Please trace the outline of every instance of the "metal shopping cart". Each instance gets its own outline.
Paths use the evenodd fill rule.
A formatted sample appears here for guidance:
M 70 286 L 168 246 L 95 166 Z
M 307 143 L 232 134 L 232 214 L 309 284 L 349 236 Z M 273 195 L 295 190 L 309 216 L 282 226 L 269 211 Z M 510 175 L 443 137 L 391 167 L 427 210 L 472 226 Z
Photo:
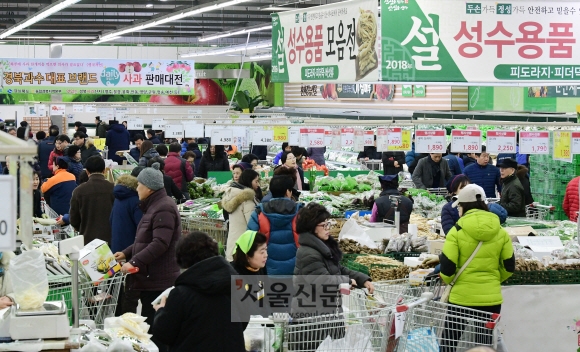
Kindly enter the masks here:
M 536 202 L 526 206 L 526 218 L 530 219 L 541 220 L 547 220 L 548 216 L 554 212 L 555 207 L 551 205 L 545 206 L 547 205 L 542 205 Z
M 366 160 L 362 159 L 361 162 L 361 169 L 364 170 L 372 170 L 376 171 L 378 170 L 382 170 L 383 166 L 383 164 L 382 160 Z
M 58 241 L 78 235 L 75 231 L 71 225 L 59 226 L 61 225 L 50 225 L 51 229 L 51 232 L 54 236 L 54 240 Z M 43 213 L 47 218 L 52 219 L 59 219 L 61 215 L 57 213 L 48 205 L 43 198 L 41 201 L 41 208 Z
M 192 231 L 199 231 L 207 233 L 211 237 L 215 239 L 219 243 L 226 244 L 228 231 L 227 228 L 227 224 L 224 220 L 187 216 L 181 216 L 182 234 L 186 234 Z

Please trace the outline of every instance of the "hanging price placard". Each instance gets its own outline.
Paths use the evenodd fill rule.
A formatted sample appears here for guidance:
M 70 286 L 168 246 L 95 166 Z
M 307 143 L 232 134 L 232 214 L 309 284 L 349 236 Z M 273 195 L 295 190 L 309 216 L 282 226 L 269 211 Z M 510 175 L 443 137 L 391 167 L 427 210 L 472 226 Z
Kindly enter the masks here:
M 402 129 L 400 128 L 395 127 L 393 128 L 388 128 L 386 129 L 388 134 L 388 145 L 391 146 L 400 146 L 402 143 Z
M 127 129 L 130 130 L 143 130 L 144 128 L 144 126 L 143 119 L 139 118 L 131 118 L 127 120 Z
M 273 128 L 273 135 L 274 141 L 278 143 L 287 142 L 288 140 L 288 127 L 284 126 L 276 126 L 274 127 Z
M 387 152 L 388 150 L 388 130 L 384 128 L 378 128 L 377 131 L 377 151 L 380 152 Z
M 165 128 L 165 138 L 173 138 L 180 139 L 184 137 L 184 126 L 181 124 L 172 124 L 170 125 L 166 125 Z
M 232 130 L 219 128 L 221 129 L 213 129 L 211 132 L 211 144 L 214 145 L 231 145 L 233 142 L 233 134 Z
M 401 144 L 399 145 L 388 145 L 388 151 L 408 151 L 412 150 L 412 131 L 410 130 L 405 130 L 401 131 Z
M 451 151 L 454 153 L 481 153 L 482 137 L 482 132 L 479 130 L 458 130 L 454 129 L 451 133 Z
M 415 149 L 416 153 L 444 153 L 446 150 L 446 130 L 417 130 L 415 134 Z
M 330 129 L 325 129 L 324 138 L 324 146 L 329 147 L 332 145 L 333 139 L 333 131 Z
M 534 132 L 520 131 L 519 146 L 519 154 L 549 154 L 549 145 L 550 133 L 546 131 L 547 132 Z
M 308 147 L 313 148 L 320 148 L 324 147 L 324 141 L 325 129 L 323 128 L 309 128 L 308 131 Z
M 298 146 L 303 147 L 309 147 L 308 132 L 308 128 L 301 128 L 300 131 L 299 142 Z
M 365 130 L 364 133 L 364 146 L 374 146 L 375 136 L 374 131 L 372 130 Z
M 554 142 L 553 147 L 553 159 L 558 160 L 566 161 L 568 162 L 572 162 L 571 139 L 571 131 L 553 131 L 553 138 Z
M 184 138 L 194 138 L 203 137 L 204 135 L 204 125 L 190 122 L 186 122 L 188 123 L 183 123 L 184 131 Z
M 492 131 L 487 131 L 486 142 L 486 152 L 495 154 L 504 153 L 516 153 L 516 131 L 500 130 L 496 130 Z
M 299 146 L 300 142 L 300 128 L 296 127 L 292 127 L 288 128 L 288 144 L 292 146 Z
M 580 132 L 571 132 L 571 151 L 573 155 L 578 154 L 580 154 Z
M 274 144 L 274 131 L 272 130 L 254 130 L 253 132 L 253 136 L 252 143 L 255 145 L 269 145 Z
M 354 128 L 341 128 L 340 133 L 341 131 L 341 146 L 344 147 L 353 147 L 354 145 Z
M 354 134 L 354 151 L 363 151 L 364 149 L 364 131 L 361 129 L 355 129 Z
M 166 123 L 164 119 L 152 119 L 152 129 L 155 130 L 165 130 L 165 127 Z
M 333 139 L 332 140 L 331 149 L 334 150 L 340 150 L 341 148 L 341 133 L 340 129 L 333 129 L 332 132 Z

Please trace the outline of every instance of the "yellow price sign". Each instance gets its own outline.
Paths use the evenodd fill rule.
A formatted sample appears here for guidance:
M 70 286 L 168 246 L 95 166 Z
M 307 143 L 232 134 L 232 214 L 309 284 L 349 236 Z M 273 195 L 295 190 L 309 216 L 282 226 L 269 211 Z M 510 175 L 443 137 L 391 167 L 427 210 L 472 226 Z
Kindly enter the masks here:
M 274 136 L 274 142 L 282 143 L 283 142 L 287 142 L 288 140 L 288 127 L 286 126 L 275 126 L 274 128 L 273 126 Z
M 411 139 L 412 135 L 411 130 L 402 130 L 401 133 L 402 138 L 402 142 L 400 146 L 395 146 L 389 145 L 387 149 L 389 151 L 410 151 L 411 149 Z
M 96 149 L 101 150 L 103 150 L 105 147 L 106 139 L 104 138 L 95 138 L 93 141 L 96 148 Z
M 571 131 L 554 131 L 553 159 L 568 161 L 572 162 L 571 143 Z

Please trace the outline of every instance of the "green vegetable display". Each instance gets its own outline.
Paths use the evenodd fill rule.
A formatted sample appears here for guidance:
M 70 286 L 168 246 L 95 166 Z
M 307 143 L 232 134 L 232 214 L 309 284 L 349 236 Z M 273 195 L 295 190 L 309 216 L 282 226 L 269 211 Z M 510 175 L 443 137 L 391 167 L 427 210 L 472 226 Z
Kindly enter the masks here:
M 188 189 L 191 199 L 204 198 L 213 198 L 214 196 L 214 192 L 210 184 L 206 183 L 202 184 L 198 184 L 197 182 L 193 181 L 188 184 Z

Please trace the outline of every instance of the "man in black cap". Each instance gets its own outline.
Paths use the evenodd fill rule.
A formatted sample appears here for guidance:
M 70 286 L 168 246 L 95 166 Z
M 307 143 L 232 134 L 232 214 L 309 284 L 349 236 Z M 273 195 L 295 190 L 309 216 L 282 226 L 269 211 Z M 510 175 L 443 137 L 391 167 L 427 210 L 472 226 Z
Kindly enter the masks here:
M 499 204 L 507 210 L 508 216 L 521 217 L 526 217 L 525 202 L 525 196 L 524 189 L 520 181 L 516 175 L 516 171 L 518 166 L 517 162 L 512 158 L 505 159 L 499 164 L 502 187 L 501 196 Z
M 389 196 L 398 196 L 398 209 L 400 213 L 400 229 L 399 233 L 403 233 L 408 232 L 408 225 L 410 220 L 410 216 L 413 209 L 413 204 L 411 200 L 405 196 L 401 196 L 398 190 L 398 175 L 387 175 L 378 177 L 382 187 L 382 191 L 379 198 L 376 199 L 372 209 L 370 222 L 383 222 L 385 219 L 393 222 L 395 218 L 395 209 Z

